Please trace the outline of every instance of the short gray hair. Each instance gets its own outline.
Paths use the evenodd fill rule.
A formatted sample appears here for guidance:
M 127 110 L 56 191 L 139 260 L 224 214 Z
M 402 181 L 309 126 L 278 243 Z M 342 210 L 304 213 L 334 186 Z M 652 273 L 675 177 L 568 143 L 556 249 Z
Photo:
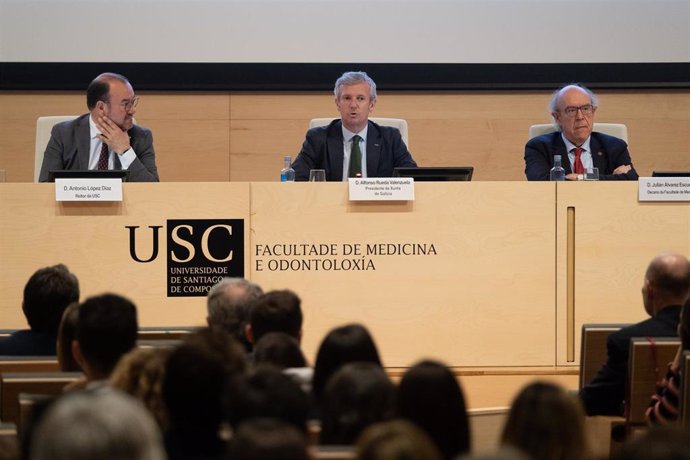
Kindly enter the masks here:
M 377 96 L 376 89 L 376 84 L 371 77 L 368 76 L 366 72 L 360 71 L 350 71 L 344 73 L 336 80 L 334 88 L 334 94 L 337 100 L 339 98 L 342 86 L 349 86 L 361 83 L 367 83 L 370 88 L 370 97 L 372 101 L 375 101 Z
M 117 460 L 162 460 L 166 459 L 160 432 L 152 417 L 140 403 L 128 395 L 110 388 L 99 389 L 69 394 L 60 398 L 48 411 L 32 438 L 32 460 L 88 460 L 92 459 Z
M 244 324 L 248 322 L 249 306 L 264 293 L 260 286 L 253 282 L 243 278 L 237 278 L 225 277 L 210 289 L 207 298 L 208 322 L 210 327 L 220 327 L 241 340 Z
M 595 107 L 598 107 L 598 98 L 591 90 L 584 86 L 578 83 L 572 83 L 563 86 L 552 93 L 552 95 L 548 107 L 549 114 L 553 114 L 553 113 L 558 111 L 558 104 L 560 96 L 566 91 L 573 88 L 576 88 L 584 92 L 589 96 L 591 104 Z

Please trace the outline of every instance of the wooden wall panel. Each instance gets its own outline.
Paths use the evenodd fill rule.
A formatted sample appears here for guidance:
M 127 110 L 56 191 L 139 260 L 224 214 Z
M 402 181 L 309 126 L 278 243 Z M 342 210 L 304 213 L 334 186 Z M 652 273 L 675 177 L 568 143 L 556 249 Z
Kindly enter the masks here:
M 275 181 L 284 155 L 295 156 L 301 147 L 309 119 L 337 115 L 332 93 L 142 93 L 141 105 L 136 116 L 139 123 L 153 129 L 163 181 Z M 380 93 L 374 116 L 407 118 L 410 131 L 410 149 L 420 165 L 471 165 L 475 167 L 475 180 L 524 180 L 523 150 L 530 124 L 550 122 L 546 109 L 550 95 L 548 91 L 502 92 L 458 92 L 401 93 Z M 690 170 L 690 90 L 609 91 L 600 92 L 600 106 L 595 120 L 602 122 L 619 122 L 628 124 L 632 157 L 638 171 L 647 176 L 655 169 Z M 5 93 L 0 93 L 0 170 L 5 170 L 8 182 L 27 182 L 32 180 L 35 121 L 37 116 L 85 112 L 84 96 L 80 93 Z

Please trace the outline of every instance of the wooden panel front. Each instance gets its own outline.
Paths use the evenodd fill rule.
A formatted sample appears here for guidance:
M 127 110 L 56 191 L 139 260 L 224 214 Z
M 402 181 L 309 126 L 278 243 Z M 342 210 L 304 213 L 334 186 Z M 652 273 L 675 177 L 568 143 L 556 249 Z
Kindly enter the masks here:
M 567 358 L 567 328 L 576 330 L 574 350 L 580 350 L 579 332 L 583 323 L 634 323 L 646 318 L 641 296 L 641 290 L 645 272 L 650 261 L 662 251 L 672 251 L 690 256 L 690 202 L 638 202 L 637 183 L 590 182 L 559 183 L 557 188 L 558 270 L 557 284 L 558 288 L 558 364 L 579 364 L 579 352 L 571 363 Z M 574 324 L 567 323 L 567 214 L 569 206 L 574 212 Z
M 370 328 L 376 338 L 386 366 L 408 366 L 420 358 L 435 357 L 452 366 L 553 366 L 555 359 L 553 344 L 555 340 L 554 287 L 555 268 L 554 183 L 526 184 L 488 182 L 484 183 L 417 183 L 415 202 L 349 203 L 346 185 L 337 183 L 252 184 L 252 218 L 251 277 L 266 289 L 293 289 L 302 297 L 305 314 L 304 350 L 311 358 L 327 330 L 349 322 L 362 322 Z M 421 245 L 436 252 L 430 255 L 400 254 L 400 244 Z M 271 255 L 279 251 L 307 245 L 298 255 Z M 346 254 L 343 245 L 360 245 L 360 254 Z M 326 254 L 303 254 L 313 246 L 319 251 L 326 245 Z
M 168 219 L 244 219 L 245 236 L 249 227 L 249 183 L 196 183 L 124 184 L 124 200 L 119 203 L 56 203 L 54 184 L 0 184 L 0 315 L 2 328 L 23 328 L 27 325 L 20 309 L 23 287 L 33 272 L 40 267 L 63 263 L 79 278 L 82 298 L 105 292 L 115 292 L 131 298 L 138 306 L 140 326 L 191 326 L 205 324 L 205 297 L 167 297 L 167 277 L 166 227 Z M 158 258 L 148 263 L 135 262 L 130 255 L 130 240 L 128 226 L 137 226 L 136 251 L 143 260 L 153 254 L 153 232 L 148 226 L 160 226 Z

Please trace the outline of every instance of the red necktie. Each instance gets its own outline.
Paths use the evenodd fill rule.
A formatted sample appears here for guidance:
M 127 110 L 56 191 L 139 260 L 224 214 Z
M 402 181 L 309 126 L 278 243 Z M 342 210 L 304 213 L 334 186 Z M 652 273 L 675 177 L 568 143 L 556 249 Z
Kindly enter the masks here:
M 584 168 L 581 160 L 581 156 L 583 149 L 580 147 L 576 147 L 574 150 L 575 157 L 574 166 L 574 173 L 577 174 L 584 174 Z
M 108 168 L 108 148 L 107 144 L 103 142 L 102 145 L 100 154 L 99 159 L 97 165 L 97 169 L 100 170 L 107 170 Z

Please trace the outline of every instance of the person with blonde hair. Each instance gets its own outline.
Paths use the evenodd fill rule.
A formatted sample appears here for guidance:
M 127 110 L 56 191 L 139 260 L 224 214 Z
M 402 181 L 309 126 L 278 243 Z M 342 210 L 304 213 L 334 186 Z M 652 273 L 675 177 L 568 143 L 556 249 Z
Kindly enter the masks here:
M 429 436 L 421 429 L 412 423 L 404 420 L 393 420 L 372 425 L 361 434 L 356 444 L 356 459 L 361 460 L 405 460 L 410 459 L 441 460 L 442 456 Z
M 165 375 L 165 364 L 170 351 L 165 348 L 136 348 L 122 357 L 111 374 L 110 381 L 111 386 L 124 392 L 134 397 L 143 403 L 145 407 L 149 410 L 158 424 L 163 430 L 167 428 L 167 414 L 162 395 L 162 386 Z

